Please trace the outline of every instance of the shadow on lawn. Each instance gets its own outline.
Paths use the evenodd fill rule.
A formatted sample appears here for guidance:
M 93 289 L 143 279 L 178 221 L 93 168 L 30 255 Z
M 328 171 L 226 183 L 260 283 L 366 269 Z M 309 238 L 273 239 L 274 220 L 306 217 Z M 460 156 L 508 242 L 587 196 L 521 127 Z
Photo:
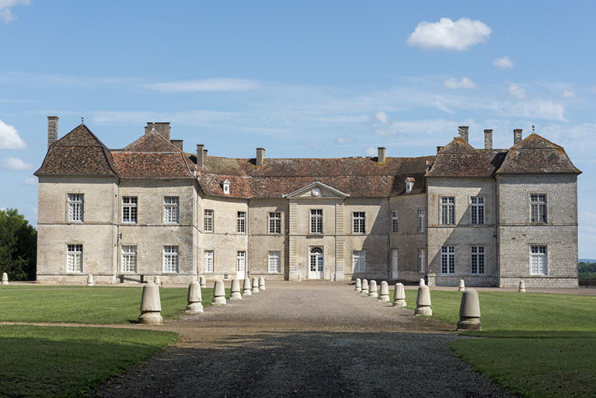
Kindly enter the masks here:
M 464 332 L 460 335 L 467 336 L 493 338 L 506 338 L 537 339 L 544 339 L 548 338 L 561 339 L 574 339 L 581 338 L 596 339 L 596 332 L 570 331 L 539 331 L 517 330 L 500 330 L 496 331 L 476 332 Z

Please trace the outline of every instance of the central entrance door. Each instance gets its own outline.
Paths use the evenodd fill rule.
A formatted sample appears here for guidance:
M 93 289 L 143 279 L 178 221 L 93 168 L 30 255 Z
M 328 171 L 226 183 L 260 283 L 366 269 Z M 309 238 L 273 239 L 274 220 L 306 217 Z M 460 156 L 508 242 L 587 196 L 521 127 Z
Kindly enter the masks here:
M 245 264 L 246 266 L 246 252 L 242 251 L 238 251 L 237 254 L 237 274 L 236 278 L 240 280 L 245 279 L 246 274 L 245 270 L 246 270 Z
M 324 275 L 324 268 L 323 251 L 323 247 L 312 247 L 310 250 L 310 260 L 309 275 L 309 279 L 322 279 Z

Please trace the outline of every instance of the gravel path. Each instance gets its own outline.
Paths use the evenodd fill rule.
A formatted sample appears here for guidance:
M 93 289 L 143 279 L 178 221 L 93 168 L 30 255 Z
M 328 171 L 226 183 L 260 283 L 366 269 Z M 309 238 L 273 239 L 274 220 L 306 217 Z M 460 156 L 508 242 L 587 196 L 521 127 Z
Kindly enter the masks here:
M 469 366 L 454 357 L 448 347 L 449 342 L 459 337 L 453 333 L 453 327 L 429 318 L 415 318 L 410 310 L 396 308 L 356 294 L 351 284 L 335 282 L 268 283 L 267 290 L 223 307 L 208 307 L 205 313 L 186 317 L 154 329 L 175 331 L 181 335 L 181 342 L 149 360 L 145 365 L 129 373 L 111 379 L 90 395 L 106 397 L 254 397 L 342 397 L 346 396 L 385 397 L 499 397 L 508 396 L 503 389 L 470 370 Z

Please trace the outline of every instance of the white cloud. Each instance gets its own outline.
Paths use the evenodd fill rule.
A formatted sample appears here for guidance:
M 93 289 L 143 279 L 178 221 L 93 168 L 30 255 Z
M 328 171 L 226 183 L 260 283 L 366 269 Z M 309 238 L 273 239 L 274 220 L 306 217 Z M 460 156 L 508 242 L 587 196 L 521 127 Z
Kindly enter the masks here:
M 376 119 L 382 124 L 387 125 L 389 121 L 388 122 L 388 117 L 386 113 L 382 111 L 378 111 L 375 116 Z
M 8 23 L 13 21 L 18 18 L 11 12 L 10 8 L 17 5 L 30 5 L 32 1 L 28 0 L 0 0 L 0 19 L 4 23 Z
M 149 89 L 161 92 L 177 93 L 182 92 L 195 92 L 218 91 L 241 91 L 252 90 L 258 88 L 259 84 L 257 81 L 245 79 L 225 78 L 214 78 L 212 79 L 196 80 L 160 83 L 146 85 Z
M 370 146 L 371 147 L 367 147 L 365 151 L 366 156 L 374 156 L 378 154 L 378 152 L 377 148 Z
M 0 168 L 8 170 L 30 170 L 35 168 L 35 165 L 28 163 L 23 162 L 21 159 L 17 158 L 10 157 L 2 160 L 2 162 L 0 166 Z
M 340 137 L 336 139 L 336 143 L 341 144 L 346 144 L 352 142 L 352 138 L 350 137 Z
M 478 20 L 473 21 L 465 17 L 455 22 L 448 18 L 441 18 L 439 22 L 432 23 L 424 21 L 418 24 L 414 32 L 411 33 L 407 40 L 408 46 L 417 46 L 429 50 L 438 49 L 462 51 L 466 50 L 472 46 L 485 41 L 488 39 L 492 31 L 486 24 Z
M 473 89 L 477 88 L 477 84 L 473 81 L 466 77 L 464 77 L 458 81 L 458 80 L 454 78 L 451 78 L 444 80 L 444 84 L 447 88 L 452 89 L 458 89 L 462 88 L 467 89 Z
M 526 93 L 524 88 L 519 86 L 518 85 L 514 83 L 510 83 L 508 90 L 511 97 L 512 97 L 516 99 L 523 99 L 526 97 Z
M 496 103 L 494 109 L 496 113 L 505 116 L 510 116 L 545 119 L 565 121 L 564 114 L 565 109 L 563 105 L 554 103 L 550 101 L 519 101 L 512 103 Z
M 576 97 L 576 92 L 572 90 L 564 90 L 561 95 L 562 98 L 572 98 Z
M 16 129 L 12 126 L 6 124 L 0 119 L 0 149 L 26 149 L 27 147 L 26 143 L 21 139 Z
M 374 135 L 381 137 L 388 136 L 392 135 L 393 134 L 389 131 L 385 130 L 380 130 L 378 129 L 374 131 Z
M 510 60 L 508 56 L 504 56 L 504 57 L 494 59 L 492 63 L 496 67 L 500 69 L 512 69 L 515 63 L 511 60 Z
M 34 186 L 38 184 L 37 178 L 33 177 L 29 177 L 31 178 L 28 178 L 23 181 L 23 185 L 29 185 Z

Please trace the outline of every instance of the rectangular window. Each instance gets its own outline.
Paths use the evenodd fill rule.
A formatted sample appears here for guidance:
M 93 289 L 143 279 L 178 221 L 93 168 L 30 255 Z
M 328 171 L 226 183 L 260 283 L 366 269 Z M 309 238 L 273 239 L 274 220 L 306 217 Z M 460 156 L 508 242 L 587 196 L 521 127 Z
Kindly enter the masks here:
M 269 234 L 281 234 L 281 213 L 279 212 L 270 212 L 269 215 Z
M 214 230 L 214 214 L 213 210 L 204 210 L 204 232 L 213 232 Z
M 179 259 L 178 258 L 178 246 L 164 246 L 163 253 L 163 272 L 174 273 L 178 272 Z
M 425 271 L 425 250 L 423 249 L 418 249 L 418 272 L 420 273 L 424 273 Z
M 240 275 L 242 279 L 243 278 L 244 278 L 246 267 L 246 252 L 244 251 L 238 251 L 237 254 L 237 275 Z
M 352 258 L 353 272 L 357 273 L 361 273 L 366 271 L 366 255 L 365 251 L 353 251 L 352 256 Z
M 471 274 L 485 274 L 485 248 L 482 246 L 471 246 Z
M 546 201 L 547 199 L 545 194 L 530 194 L 531 210 L 531 222 L 536 223 L 547 223 L 547 214 Z
M 530 275 L 547 275 L 547 246 L 531 246 L 530 261 Z
M 83 245 L 72 245 L 68 244 L 67 247 L 67 263 L 66 272 L 82 272 L 82 263 Z
M 441 197 L 441 224 L 448 225 L 455 225 L 455 197 Z
M 394 211 L 393 213 L 392 211 L 392 233 L 397 233 L 398 231 L 398 213 Z
M 179 197 L 170 197 L 166 196 L 164 199 L 164 223 L 179 223 Z
M 356 234 L 365 234 L 366 230 L 365 229 L 365 212 L 353 212 L 353 233 Z
M 310 233 L 313 234 L 322 234 L 323 232 L 323 210 L 321 209 L 311 209 L 310 212 Z
M 138 205 L 137 201 L 138 201 L 137 197 L 122 197 L 122 223 L 137 223 L 138 210 L 137 205 Z
M 83 222 L 84 198 L 84 194 L 68 194 L 68 218 L 69 222 Z
M 271 273 L 281 273 L 281 252 L 277 251 L 270 251 L 268 255 L 268 272 Z
M 204 272 L 207 273 L 213 273 L 214 271 L 214 252 L 211 250 L 206 250 L 204 253 Z
M 121 270 L 124 273 L 137 273 L 137 246 L 122 246 Z
M 455 274 L 455 247 L 447 247 L 443 246 L 441 249 L 441 274 Z
M 417 226 L 417 230 L 419 233 L 423 233 L 425 230 L 425 210 L 418 210 Z
M 483 225 L 485 222 L 485 204 L 484 197 L 471 197 L 471 218 L 470 222 L 474 225 Z
M 237 212 L 237 233 L 246 233 L 246 212 Z

